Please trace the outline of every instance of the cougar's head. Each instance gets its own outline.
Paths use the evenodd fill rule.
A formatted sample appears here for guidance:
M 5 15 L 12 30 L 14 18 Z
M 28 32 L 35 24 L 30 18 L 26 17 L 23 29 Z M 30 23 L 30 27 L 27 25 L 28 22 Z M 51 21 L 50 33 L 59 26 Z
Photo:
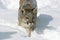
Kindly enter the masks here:
M 34 25 L 36 21 L 37 11 L 37 10 L 33 8 L 34 9 L 25 9 L 21 10 L 21 11 L 23 15 L 23 20 L 22 20 L 24 24 L 29 25 Z

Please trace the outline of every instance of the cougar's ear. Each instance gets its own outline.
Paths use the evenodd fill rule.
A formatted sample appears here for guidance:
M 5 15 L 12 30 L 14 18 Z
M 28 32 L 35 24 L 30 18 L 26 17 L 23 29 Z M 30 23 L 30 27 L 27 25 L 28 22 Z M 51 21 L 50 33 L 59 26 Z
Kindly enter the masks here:
M 37 8 L 33 8 L 33 13 L 36 14 L 37 14 Z
M 21 11 L 23 15 L 25 12 L 25 10 L 23 9 Z

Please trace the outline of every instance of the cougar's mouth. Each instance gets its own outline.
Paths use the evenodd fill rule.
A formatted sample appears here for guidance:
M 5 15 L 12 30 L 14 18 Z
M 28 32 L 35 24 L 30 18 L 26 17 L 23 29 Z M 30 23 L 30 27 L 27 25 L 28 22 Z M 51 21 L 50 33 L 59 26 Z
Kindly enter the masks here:
M 33 25 L 35 23 L 30 23 L 25 21 L 24 23 L 27 25 Z

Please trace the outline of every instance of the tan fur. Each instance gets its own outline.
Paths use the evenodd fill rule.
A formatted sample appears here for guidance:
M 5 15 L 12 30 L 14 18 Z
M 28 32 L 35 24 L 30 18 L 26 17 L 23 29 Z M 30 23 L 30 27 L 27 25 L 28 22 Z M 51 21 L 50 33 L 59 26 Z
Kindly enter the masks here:
M 24 0 L 19 0 L 19 4 L 22 5 L 23 1 Z
M 30 37 L 31 36 L 31 33 L 36 28 L 36 18 L 37 18 L 37 3 L 36 4 L 32 3 L 32 0 L 20 0 L 20 6 L 18 11 L 18 24 L 19 24 L 19 26 L 21 26 L 26 29 L 27 35 Z M 31 5 L 33 4 L 34 6 Z M 35 2 L 36 0 L 34 2 Z M 32 4 L 31 4 L 32 3 Z

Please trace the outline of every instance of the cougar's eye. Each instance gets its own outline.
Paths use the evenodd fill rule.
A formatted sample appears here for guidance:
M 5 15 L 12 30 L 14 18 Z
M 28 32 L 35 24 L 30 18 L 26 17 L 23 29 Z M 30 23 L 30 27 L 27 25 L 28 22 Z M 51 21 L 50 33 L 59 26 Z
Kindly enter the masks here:
M 21 12 L 23 13 L 23 9 Z
M 28 19 L 28 17 L 25 18 Z

